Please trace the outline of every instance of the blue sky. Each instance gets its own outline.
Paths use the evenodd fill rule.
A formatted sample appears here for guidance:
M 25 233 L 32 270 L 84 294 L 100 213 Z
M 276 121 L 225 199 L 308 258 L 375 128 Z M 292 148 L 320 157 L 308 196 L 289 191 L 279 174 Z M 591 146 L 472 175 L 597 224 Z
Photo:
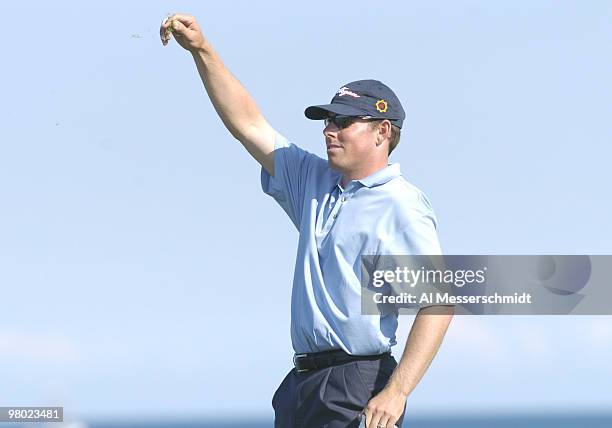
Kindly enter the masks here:
M 176 416 L 271 415 L 271 394 L 290 367 L 289 302 L 297 235 L 285 213 L 259 189 L 259 167 L 223 127 L 206 96 L 190 55 L 173 42 L 163 49 L 158 37 L 158 25 L 168 12 L 193 13 L 226 64 L 253 95 L 267 119 L 281 133 L 308 150 L 325 157 L 321 124 L 303 118 L 304 107 L 328 101 L 340 85 L 361 78 L 381 79 L 397 92 L 407 113 L 401 144 L 390 160 L 400 163 L 405 176 L 427 194 L 438 216 L 441 245 L 448 254 L 610 254 L 612 238 L 609 165 L 612 137 L 612 61 L 610 57 L 612 5 L 604 1 L 538 1 L 392 2 L 378 5 L 365 1 L 311 2 L 289 5 L 285 2 L 108 2 L 91 5 L 74 1 L 5 3 L 2 84 L 0 164 L 0 285 L 2 289 L 0 320 L 0 400 L 5 405 L 65 405 L 67 415 L 82 417 L 136 417 L 148 414 Z M 611 318 L 602 316 L 456 317 L 436 360 L 407 403 L 411 411 L 425 413 L 609 408 L 612 346 Z M 402 344 L 413 318 L 405 316 L 399 324 Z

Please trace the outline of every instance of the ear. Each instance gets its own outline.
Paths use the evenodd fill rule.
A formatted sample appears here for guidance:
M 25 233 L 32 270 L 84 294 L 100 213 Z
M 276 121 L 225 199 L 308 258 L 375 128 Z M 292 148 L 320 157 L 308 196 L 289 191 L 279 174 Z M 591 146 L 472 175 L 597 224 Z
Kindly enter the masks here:
M 378 125 L 377 141 L 376 145 L 379 146 L 391 138 L 391 128 L 392 126 L 390 122 L 391 121 L 385 120 Z

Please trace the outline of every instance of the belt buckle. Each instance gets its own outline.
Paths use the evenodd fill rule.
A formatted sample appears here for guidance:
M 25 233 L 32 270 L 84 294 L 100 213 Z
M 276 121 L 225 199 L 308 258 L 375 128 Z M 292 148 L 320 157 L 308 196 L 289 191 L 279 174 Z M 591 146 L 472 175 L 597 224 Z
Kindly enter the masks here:
M 298 358 L 307 356 L 307 354 L 303 353 L 301 354 L 294 354 L 293 358 L 293 362 L 294 366 L 295 367 L 297 372 L 300 373 L 308 371 L 310 369 L 299 369 L 297 366 L 297 360 Z

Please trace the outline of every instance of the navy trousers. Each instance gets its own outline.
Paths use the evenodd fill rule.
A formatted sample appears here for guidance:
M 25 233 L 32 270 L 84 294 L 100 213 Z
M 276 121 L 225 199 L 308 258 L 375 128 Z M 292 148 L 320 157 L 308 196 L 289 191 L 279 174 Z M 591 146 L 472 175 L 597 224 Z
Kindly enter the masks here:
M 275 428 L 357 428 L 359 424 L 359 416 L 369 400 L 384 388 L 398 363 L 390 354 L 378 360 L 358 360 L 326 368 L 298 373 L 296 369 L 292 369 L 285 377 L 273 396 L 272 403 L 275 413 Z M 396 425 L 401 428 L 404 413 Z

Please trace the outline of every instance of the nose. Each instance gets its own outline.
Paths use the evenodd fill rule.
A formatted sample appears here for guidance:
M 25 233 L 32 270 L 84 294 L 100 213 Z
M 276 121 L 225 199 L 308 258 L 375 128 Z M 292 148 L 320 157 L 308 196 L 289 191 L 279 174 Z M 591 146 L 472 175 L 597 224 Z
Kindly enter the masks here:
M 334 134 L 338 131 L 337 126 L 333 123 L 329 123 L 324 127 L 323 132 L 324 136 L 328 137 L 330 135 Z

